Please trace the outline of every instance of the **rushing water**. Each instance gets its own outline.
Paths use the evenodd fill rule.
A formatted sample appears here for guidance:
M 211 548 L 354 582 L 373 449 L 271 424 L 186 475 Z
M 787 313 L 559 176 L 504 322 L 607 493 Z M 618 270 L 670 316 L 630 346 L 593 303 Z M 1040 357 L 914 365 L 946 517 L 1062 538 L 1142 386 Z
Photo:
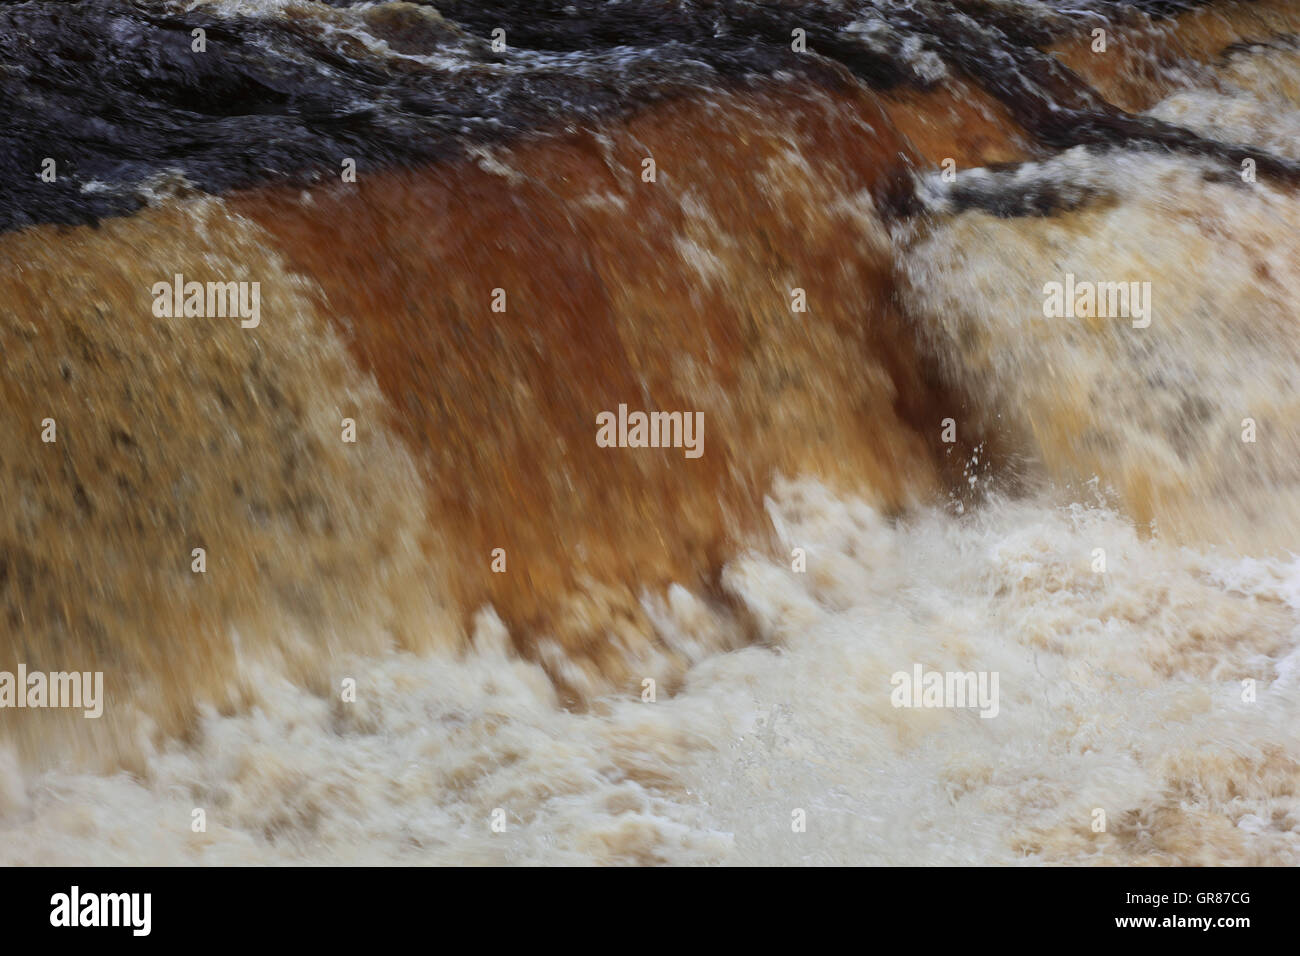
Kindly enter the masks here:
M 0 863 L 1300 863 L 1300 145 L 1300 9 L 1287 2 L 609 0 L 334 4 L 288 0 L 0 2 L 0 161 L 0 336 L 0 669 L 103 671 L 107 698 L 101 719 L 63 709 L 0 709 Z M 619 406 L 703 413 L 703 453 L 599 446 L 596 415 Z M 260 284 L 260 319 L 158 316 L 152 288 L 175 276 Z M 997 711 L 894 706 L 892 676 L 914 668 L 998 675 Z M 1046 287 L 1068 281 L 1135 284 L 1124 311 L 1045 316 Z

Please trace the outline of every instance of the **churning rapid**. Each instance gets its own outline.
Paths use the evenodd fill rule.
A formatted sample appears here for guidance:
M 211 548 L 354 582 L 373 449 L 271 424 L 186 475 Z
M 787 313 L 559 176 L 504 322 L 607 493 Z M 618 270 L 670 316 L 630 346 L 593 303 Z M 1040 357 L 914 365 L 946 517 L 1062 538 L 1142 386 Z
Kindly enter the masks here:
M 461 0 L 329 4 L 312 0 L 5 0 L 0 6 L 0 752 L 0 863 L 1300 864 L 1300 208 L 1300 7 L 1289 0 Z M 681 412 L 686 447 L 637 447 L 628 413 Z M 57 674 L 102 675 L 101 716 L 59 704 Z

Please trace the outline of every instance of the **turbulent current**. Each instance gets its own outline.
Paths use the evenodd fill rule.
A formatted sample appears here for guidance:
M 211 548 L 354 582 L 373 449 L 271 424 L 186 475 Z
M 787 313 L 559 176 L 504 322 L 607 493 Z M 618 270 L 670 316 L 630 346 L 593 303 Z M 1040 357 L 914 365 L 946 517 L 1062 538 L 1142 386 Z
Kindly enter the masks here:
M 1290 1 L 935 0 L 462 0 L 362 3 L 303 0 L 0 0 L 0 754 L 0 864 L 1300 864 L 1300 6 Z M 15 680 L 19 672 L 103 674 L 102 714 L 93 718 Z M 627 412 L 681 412 L 699 446 L 637 447 Z M 955 674 L 980 698 L 952 700 Z

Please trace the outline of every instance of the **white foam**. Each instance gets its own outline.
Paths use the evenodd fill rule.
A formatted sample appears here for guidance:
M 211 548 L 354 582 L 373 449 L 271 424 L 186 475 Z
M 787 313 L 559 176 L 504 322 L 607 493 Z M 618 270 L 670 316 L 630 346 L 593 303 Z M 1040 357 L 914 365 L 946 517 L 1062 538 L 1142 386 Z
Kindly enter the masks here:
M 9 773 L 0 807 L 0 863 L 232 863 L 286 861 L 453 863 L 994 863 L 1143 860 L 1300 863 L 1300 698 L 1279 672 L 1294 670 L 1300 612 L 1294 600 L 1297 566 L 1280 562 L 1230 563 L 1140 537 L 1128 521 L 1105 509 L 996 501 L 964 519 L 932 511 L 895 525 L 861 502 L 835 497 L 814 481 L 779 486 L 771 504 L 787 538 L 808 550 L 808 573 L 796 574 L 781 558 L 739 555 L 726 570 L 725 586 L 759 622 L 763 644 L 703 655 L 676 696 L 609 698 L 580 714 L 562 710 L 542 669 L 513 657 L 499 620 L 482 618 L 474 653 L 420 658 L 399 654 L 338 664 L 337 674 L 357 679 L 356 704 L 324 700 L 265 673 L 252 711 L 227 718 L 208 713 L 198 741 L 151 757 L 142 779 L 47 772 L 17 784 Z M 1000 672 L 1001 713 L 988 721 L 969 710 L 897 709 L 890 704 L 890 675 L 917 662 L 931 669 Z M 657 623 L 705 646 L 701 628 L 727 625 L 684 591 L 656 607 Z M 192 809 L 206 808 L 208 832 L 190 832 Z M 1240 679 L 1260 685 L 1255 704 L 1240 701 Z M 1106 575 L 1090 567 L 1095 546 L 1109 553 Z M 1090 831 L 1096 807 L 1107 810 L 1108 833 Z M 791 832 L 796 808 L 807 813 L 807 833 Z M 504 809 L 508 830 L 494 834 L 490 817 Z

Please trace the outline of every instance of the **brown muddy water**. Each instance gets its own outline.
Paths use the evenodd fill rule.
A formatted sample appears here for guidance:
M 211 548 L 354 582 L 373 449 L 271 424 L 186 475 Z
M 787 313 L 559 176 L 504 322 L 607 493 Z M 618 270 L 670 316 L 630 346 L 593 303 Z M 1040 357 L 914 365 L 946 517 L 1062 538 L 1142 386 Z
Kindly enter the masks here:
M 329 4 L 300 0 L 40 3 L 0 4 L 0 158 L 31 171 L 0 190 L 0 863 L 1300 864 L 1300 9 L 1289 3 L 916 2 L 492 2 Z M 102 716 L 6 699 L 4 673 L 102 672 Z M 624 407 L 702 422 L 690 447 L 604 447 L 598 417 Z M 996 679 L 987 706 L 899 706 L 898 679 L 918 669 Z M 158 306 L 175 278 L 257 284 L 256 314 Z

